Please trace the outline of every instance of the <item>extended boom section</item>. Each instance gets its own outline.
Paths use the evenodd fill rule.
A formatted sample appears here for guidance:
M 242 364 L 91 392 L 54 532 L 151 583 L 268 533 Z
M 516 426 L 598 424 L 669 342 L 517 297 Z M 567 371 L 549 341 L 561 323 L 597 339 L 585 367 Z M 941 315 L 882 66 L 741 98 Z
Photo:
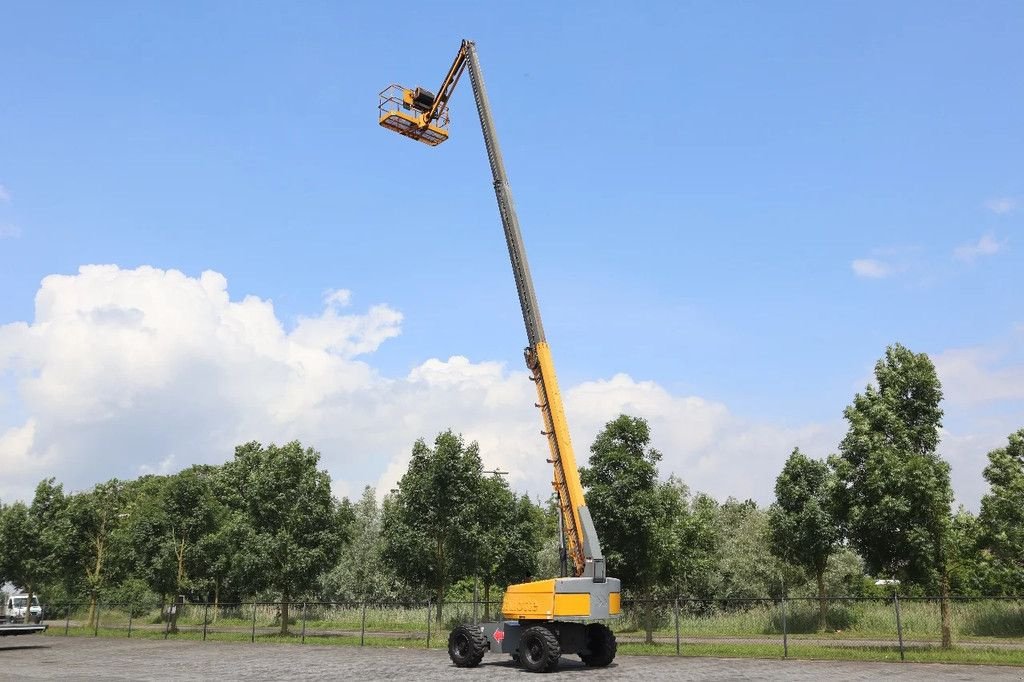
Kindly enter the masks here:
M 586 508 L 582 489 L 549 347 L 544 341 L 526 350 L 526 362 L 536 386 L 539 400 L 536 405 L 541 411 L 545 428 L 542 433 L 548 440 L 554 474 L 552 484 L 559 500 L 565 551 L 572 564 L 572 576 L 594 575 L 594 558 L 603 561 L 598 540 L 594 532 L 588 539 L 581 517 Z
M 566 553 L 572 564 L 574 576 L 604 576 L 600 544 L 587 511 L 550 351 L 546 339 L 509 181 L 505 169 L 486 89 L 474 44 L 465 40 L 461 52 L 466 52 L 471 81 L 493 178 L 495 193 L 501 218 L 529 344 L 525 354 L 526 362 L 536 386 L 544 425 L 543 434 L 547 437 L 554 471 L 553 485 L 559 500 Z

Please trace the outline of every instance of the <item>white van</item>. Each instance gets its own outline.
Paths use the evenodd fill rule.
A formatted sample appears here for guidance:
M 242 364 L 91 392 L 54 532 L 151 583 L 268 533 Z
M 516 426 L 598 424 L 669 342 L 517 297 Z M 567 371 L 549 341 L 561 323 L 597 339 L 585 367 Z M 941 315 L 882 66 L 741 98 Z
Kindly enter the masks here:
M 7 601 L 6 610 L 9 619 L 16 621 L 40 623 L 43 617 L 43 611 L 37 595 L 33 595 L 32 600 L 32 604 L 29 610 L 30 615 L 28 619 L 25 618 L 28 599 L 28 594 L 21 593 L 10 596 Z

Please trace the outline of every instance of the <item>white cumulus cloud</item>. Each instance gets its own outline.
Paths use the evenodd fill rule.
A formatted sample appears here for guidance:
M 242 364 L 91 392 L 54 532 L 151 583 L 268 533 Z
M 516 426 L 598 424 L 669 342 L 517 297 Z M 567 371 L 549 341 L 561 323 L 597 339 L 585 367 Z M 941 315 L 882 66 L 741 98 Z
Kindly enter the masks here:
M 1019 203 L 1015 198 L 1009 197 L 997 197 L 989 199 L 985 203 L 985 207 L 990 211 L 998 215 L 1008 214 L 1013 212 L 1018 208 Z
M 972 263 L 980 257 L 993 255 L 999 252 L 1006 243 L 997 240 L 992 233 L 987 233 L 980 238 L 977 242 L 972 242 L 961 245 L 955 248 L 953 254 L 955 259 L 968 263 Z
M 957 405 L 972 407 L 1006 401 L 1024 401 L 1024 332 L 1016 332 L 1006 339 L 989 344 L 963 348 L 948 349 L 932 357 L 941 380 L 947 401 Z M 1024 411 L 1020 415 L 1020 427 L 1024 427 Z
M 865 258 L 867 259 L 856 259 L 851 262 L 851 267 L 856 276 L 865 278 L 878 279 L 885 278 L 893 274 L 894 268 L 887 262 L 877 259 Z
M 144 267 L 127 271 L 114 266 L 83 266 L 75 276 L 53 275 L 44 279 L 35 299 L 35 320 L 0 326 L 0 373 L 13 374 L 15 395 L 8 401 L 29 418 L 22 424 L 5 424 L 0 449 L 0 466 L 59 475 L 75 488 L 108 476 L 133 476 L 144 471 L 166 471 L 169 461 L 180 467 L 195 462 L 225 460 L 235 444 L 251 439 L 280 441 L 297 437 L 313 441 L 326 432 L 345 430 L 345 420 L 330 424 L 332 411 L 324 402 L 344 400 L 379 381 L 374 370 L 355 358 L 397 333 L 400 313 L 379 305 L 360 315 L 341 315 L 329 305 L 320 316 L 300 320 L 293 331 L 285 332 L 270 303 L 253 296 L 231 301 L 224 276 L 210 271 L 194 278 L 177 271 Z M 6 480 L 0 496 L 10 497 L 12 482 Z
M 941 453 L 950 461 L 958 494 L 964 503 L 977 511 L 981 495 L 988 491 L 982 476 L 983 469 L 988 463 L 986 455 L 990 450 L 1004 446 L 1008 435 L 1024 426 L 1024 325 L 1002 337 L 973 346 L 945 350 L 931 355 L 943 387 L 946 429 L 942 433 Z
M 525 371 L 496 362 L 474 362 L 462 356 L 425 360 L 403 377 L 385 377 L 366 360 L 382 343 L 400 333 L 401 314 L 384 304 L 342 314 L 351 294 L 329 291 L 320 314 L 300 318 L 291 331 L 284 328 L 271 303 L 253 295 L 231 300 L 224 276 L 208 271 L 197 277 L 146 266 L 129 270 L 108 266 L 83 266 L 77 274 L 45 277 L 35 299 L 35 320 L 0 325 L 0 380 L 0 401 L 17 408 L 0 415 L 0 499 L 24 498 L 41 477 L 54 475 L 76 490 L 109 477 L 172 471 L 196 462 L 225 462 L 237 444 L 250 440 L 283 442 L 296 437 L 320 450 L 338 491 L 359 490 L 362 483 L 377 483 L 383 493 L 396 483 L 404 470 L 413 440 L 452 428 L 479 442 L 486 466 L 507 469 L 516 487 L 546 498 L 550 479 L 534 389 Z M 771 479 L 794 444 L 822 454 L 836 439 L 836 425 L 788 428 L 754 422 L 734 415 L 722 403 L 673 395 L 657 384 L 617 375 L 563 388 L 580 463 L 587 462 L 587 447 L 604 423 L 623 412 L 647 417 L 665 459 L 662 470 L 682 475 L 692 486 L 720 495 L 753 496 L 766 501 Z
M 252 295 L 232 299 L 224 276 L 209 271 L 193 278 L 176 270 L 84 265 L 76 274 L 46 276 L 36 294 L 34 319 L 0 325 L 0 492 L 3 501 L 28 497 L 38 479 L 54 475 L 71 489 L 82 489 L 107 478 L 173 471 L 194 463 L 220 463 L 230 458 L 235 445 L 251 440 L 280 443 L 297 438 L 320 451 L 338 494 L 350 494 L 370 482 L 386 493 L 404 473 L 413 441 L 452 428 L 479 442 L 485 467 L 508 470 L 514 487 L 545 499 L 550 492 L 550 472 L 532 385 L 525 369 L 454 355 L 446 359 L 428 358 L 403 376 L 387 377 L 373 366 L 373 352 L 401 331 L 402 314 L 384 304 L 352 309 L 351 293 L 327 292 L 322 310 L 286 329 L 269 301 Z M 779 424 L 736 415 L 724 402 L 674 394 L 656 383 L 617 374 L 562 387 L 579 464 L 587 462 L 589 444 L 602 426 L 622 412 L 647 418 L 663 458 L 661 472 L 679 474 L 693 489 L 769 502 L 775 476 L 794 445 L 817 457 L 833 451 L 845 427 L 839 418 L 827 423 Z M 958 381 L 972 383 L 981 396 L 991 389 L 952 354 L 938 357 L 950 396 Z M 980 363 L 1012 397 L 1017 368 Z M 968 444 L 973 432 L 955 429 L 952 438 Z

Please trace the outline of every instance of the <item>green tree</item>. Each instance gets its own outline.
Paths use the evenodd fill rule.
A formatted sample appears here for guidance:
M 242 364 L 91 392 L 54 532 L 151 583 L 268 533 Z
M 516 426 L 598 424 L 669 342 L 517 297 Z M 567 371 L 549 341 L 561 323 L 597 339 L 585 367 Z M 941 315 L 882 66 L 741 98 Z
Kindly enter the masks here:
M 95 625 L 97 599 L 107 579 L 107 572 L 117 555 L 119 533 L 128 515 L 125 509 L 125 483 L 115 478 L 107 482 L 95 485 L 92 490 L 72 495 L 68 503 L 68 512 L 72 527 L 65 549 L 70 572 L 68 578 L 71 583 L 84 587 L 90 602 L 88 626 Z
M 950 567 L 950 580 L 952 593 L 965 596 L 982 596 L 998 594 L 1017 595 L 1019 582 L 1006 583 L 1007 574 L 1003 572 L 1001 562 L 993 556 L 982 521 L 961 505 L 952 517 L 950 529 L 950 544 L 954 549 Z
M 437 435 L 432 449 L 423 439 L 416 440 L 408 469 L 391 495 L 385 499 L 383 514 L 384 559 L 397 575 L 414 587 L 430 590 L 436 595 L 438 623 L 442 618 L 442 605 L 446 588 L 461 578 L 472 575 L 481 538 L 480 502 L 482 491 L 482 469 L 477 442 L 465 444 L 462 437 L 449 430 Z
M 171 477 L 166 476 L 146 475 L 137 479 L 125 482 L 121 494 L 121 509 L 117 516 L 118 524 L 111 536 L 107 553 L 108 577 L 143 581 L 152 593 L 160 595 L 164 602 L 176 593 L 175 566 L 172 548 L 167 540 L 169 520 L 164 501 L 166 487 Z
M 16 586 L 31 591 L 32 585 L 38 583 L 38 572 L 41 568 L 38 547 L 36 540 L 37 530 L 27 505 L 18 501 L 5 508 L 0 519 L 0 574 Z
M 1017 593 L 1024 580 L 1024 428 L 1009 435 L 1007 447 L 996 449 L 988 453 L 989 462 L 984 471 L 984 476 L 990 487 L 990 492 L 983 496 L 978 521 L 981 546 L 991 557 L 995 580 L 1003 592 Z
M 658 479 L 657 463 L 661 460 L 661 454 L 650 446 L 650 428 L 643 418 L 621 415 L 606 424 L 592 445 L 589 466 L 580 470 L 581 481 L 586 489 L 587 503 L 600 539 L 609 574 L 626 577 L 624 588 L 644 604 L 642 617 L 648 642 L 652 642 L 656 617 L 650 605 L 659 588 L 670 580 L 675 555 L 674 546 L 666 541 L 672 534 L 674 522 L 672 496 L 666 495 Z
M 253 590 L 272 589 L 281 595 L 281 634 L 288 633 L 290 600 L 312 589 L 324 568 L 333 564 L 345 539 L 344 535 L 351 511 L 332 496 L 328 472 L 318 469 L 320 454 L 294 441 L 280 447 L 252 442 L 236 447 L 234 459 L 224 465 L 224 474 L 234 495 L 230 501 L 237 513 L 245 518 L 242 542 L 245 551 L 239 554 L 242 569 Z
M 350 540 L 341 550 L 334 568 L 323 576 L 321 583 L 321 593 L 331 600 L 348 601 L 381 600 L 400 596 L 397 576 L 383 560 L 382 513 L 373 487 L 366 486 L 360 499 L 352 506 L 353 516 L 347 531 Z
M 195 548 L 196 561 L 192 570 L 197 585 L 214 604 L 214 620 L 218 617 L 222 595 L 229 593 L 231 599 L 239 600 L 252 594 L 248 579 L 244 575 L 244 570 L 248 562 L 246 556 L 248 549 L 245 545 L 245 540 L 251 533 L 248 527 L 249 522 L 230 476 L 223 466 L 219 467 L 208 466 L 203 468 L 203 473 L 208 479 L 216 502 L 214 506 L 215 518 L 213 530 L 200 537 Z
M 66 515 L 66 500 L 61 484 L 56 484 L 54 478 L 42 480 L 37 486 L 31 506 L 18 501 L 5 510 L 0 519 L 0 574 L 26 592 L 29 608 L 38 589 L 59 577 L 62 565 L 61 552 L 69 526 Z M 26 622 L 31 618 L 30 610 L 26 610 Z
M 718 507 L 716 522 L 718 554 L 717 580 L 712 592 L 726 598 L 747 599 L 762 598 L 767 595 L 773 598 L 782 598 L 792 586 L 801 584 L 805 578 L 803 570 L 777 558 L 771 548 L 771 535 L 767 511 L 758 507 L 754 500 L 739 501 L 730 497 Z
M 875 365 L 876 386 L 869 385 L 843 413 L 850 426 L 840 445 L 840 454 L 831 460 L 841 485 L 837 487 L 837 500 L 850 539 L 872 573 L 896 576 L 909 581 L 940 588 L 943 647 L 952 646 L 948 597 L 949 593 L 950 530 L 952 495 L 949 465 L 936 454 L 943 412 L 940 407 L 943 390 L 929 356 L 915 353 L 895 343 Z
M 221 507 L 218 511 L 218 518 L 215 530 L 199 539 L 196 552 L 198 564 L 194 574 L 207 599 L 212 599 L 214 606 L 214 619 L 218 618 L 220 602 L 226 590 L 236 599 L 252 593 L 243 574 L 247 549 L 245 543 L 251 533 L 248 529 L 246 516 L 240 512 Z
M 203 553 L 211 548 L 202 542 L 209 535 L 217 531 L 220 504 L 215 497 L 211 479 L 216 474 L 205 467 L 192 467 L 173 475 L 153 480 L 152 495 L 140 494 L 128 502 L 128 526 L 134 531 L 133 544 L 142 540 L 142 546 L 148 550 L 146 561 L 140 562 L 146 569 L 144 573 L 158 592 L 176 597 L 193 591 L 196 584 L 189 572 L 198 572 L 208 563 Z M 173 609 L 170 630 L 176 633 L 178 609 Z M 148 527 L 153 534 L 151 538 L 139 538 L 138 530 Z
M 834 475 L 825 462 L 808 458 L 796 448 L 787 460 L 775 483 L 776 502 L 769 508 L 768 515 L 772 552 L 781 559 L 801 567 L 814 577 L 818 588 L 819 608 L 819 627 L 825 629 L 828 609 L 825 575 L 829 559 L 839 546 L 842 535 L 832 507 L 835 484 Z
M 691 497 L 685 485 L 672 476 L 663 488 L 663 493 L 670 496 L 669 506 L 674 519 L 672 539 L 673 543 L 673 562 L 671 568 L 671 588 L 674 596 L 684 595 L 707 596 L 715 593 L 718 581 L 721 541 L 718 525 L 719 504 L 710 496 L 701 492 Z
M 536 576 L 561 576 L 561 552 L 559 536 L 559 522 L 560 512 L 557 501 L 557 495 L 552 493 L 546 502 L 535 505 L 541 515 L 541 519 L 539 546 L 536 552 Z
M 481 500 L 478 515 L 481 521 L 480 537 L 475 563 L 483 583 L 484 619 L 490 619 L 490 590 L 492 585 L 507 585 L 521 582 L 535 575 L 538 567 L 538 551 L 543 541 L 544 527 L 543 512 L 525 496 L 516 495 L 501 476 L 496 474 L 482 480 Z
M 217 505 L 208 476 L 201 470 L 187 469 L 169 478 L 163 489 L 162 506 L 166 516 L 166 538 L 172 547 L 175 561 L 175 589 L 179 594 L 188 586 L 187 575 L 188 568 L 196 563 L 196 550 L 201 539 L 214 531 L 217 518 Z

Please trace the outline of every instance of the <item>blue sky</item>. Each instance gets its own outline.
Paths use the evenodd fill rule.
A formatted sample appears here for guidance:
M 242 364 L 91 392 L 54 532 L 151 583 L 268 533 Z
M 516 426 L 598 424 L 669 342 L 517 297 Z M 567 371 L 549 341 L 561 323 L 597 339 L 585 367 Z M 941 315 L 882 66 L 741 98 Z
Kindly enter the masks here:
M 948 409 L 947 425 L 979 451 L 962 450 L 975 481 L 961 497 L 975 497 L 983 452 L 1024 423 L 1024 398 L 1009 385 L 1020 374 L 1024 308 L 1020 294 L 1024 214 L 1024 92 L 1020 49 L 1024 9 L 1019 3 L 645 3 L 638 8 L 618 3 L 436 3 L 409 13 L 381 3 L 5 3 L 0 10 L 0 291 L 0 325 L 38 321 L 33 302 L 44 278 L 94 263 L 224 275 L 232 302 L 250 295 L 269 301 L 286 332 L 322 310 L 325 291 L 348 289 L 353 312 L 381 303 L 402 314 L 400 331 L 363 358 L 382 379 L 405 377 L 428 359 L 457 355 L 519 371 L 524 336 L 468 80 L 453 97 L 451 141 L 433 150 L 376 127 L 376 93 L 391 82 L 436 87 L 463 36 L 477 40 L 548 333 L 564 386 L 576 386 L 622 373 L 678 396 L 700 396 L 751 422 L 786 429 L 817 423 L 830 435 L 813 442 L 816 457 L 827 454 L 845 405 L 868 379 L 874 361 L 895 341 L 948 360 L 953 387 L 974 393 Z M 0 359 L 6 427 L 14 428 L 40 410 L 38 399 Z M 368 462 L 349 477 L 353 485 L 378 479 Z M 727 493 L 728 483 L 716 479 L 705 486 Z M 752 494 L 770 498 L 770 479 Z

